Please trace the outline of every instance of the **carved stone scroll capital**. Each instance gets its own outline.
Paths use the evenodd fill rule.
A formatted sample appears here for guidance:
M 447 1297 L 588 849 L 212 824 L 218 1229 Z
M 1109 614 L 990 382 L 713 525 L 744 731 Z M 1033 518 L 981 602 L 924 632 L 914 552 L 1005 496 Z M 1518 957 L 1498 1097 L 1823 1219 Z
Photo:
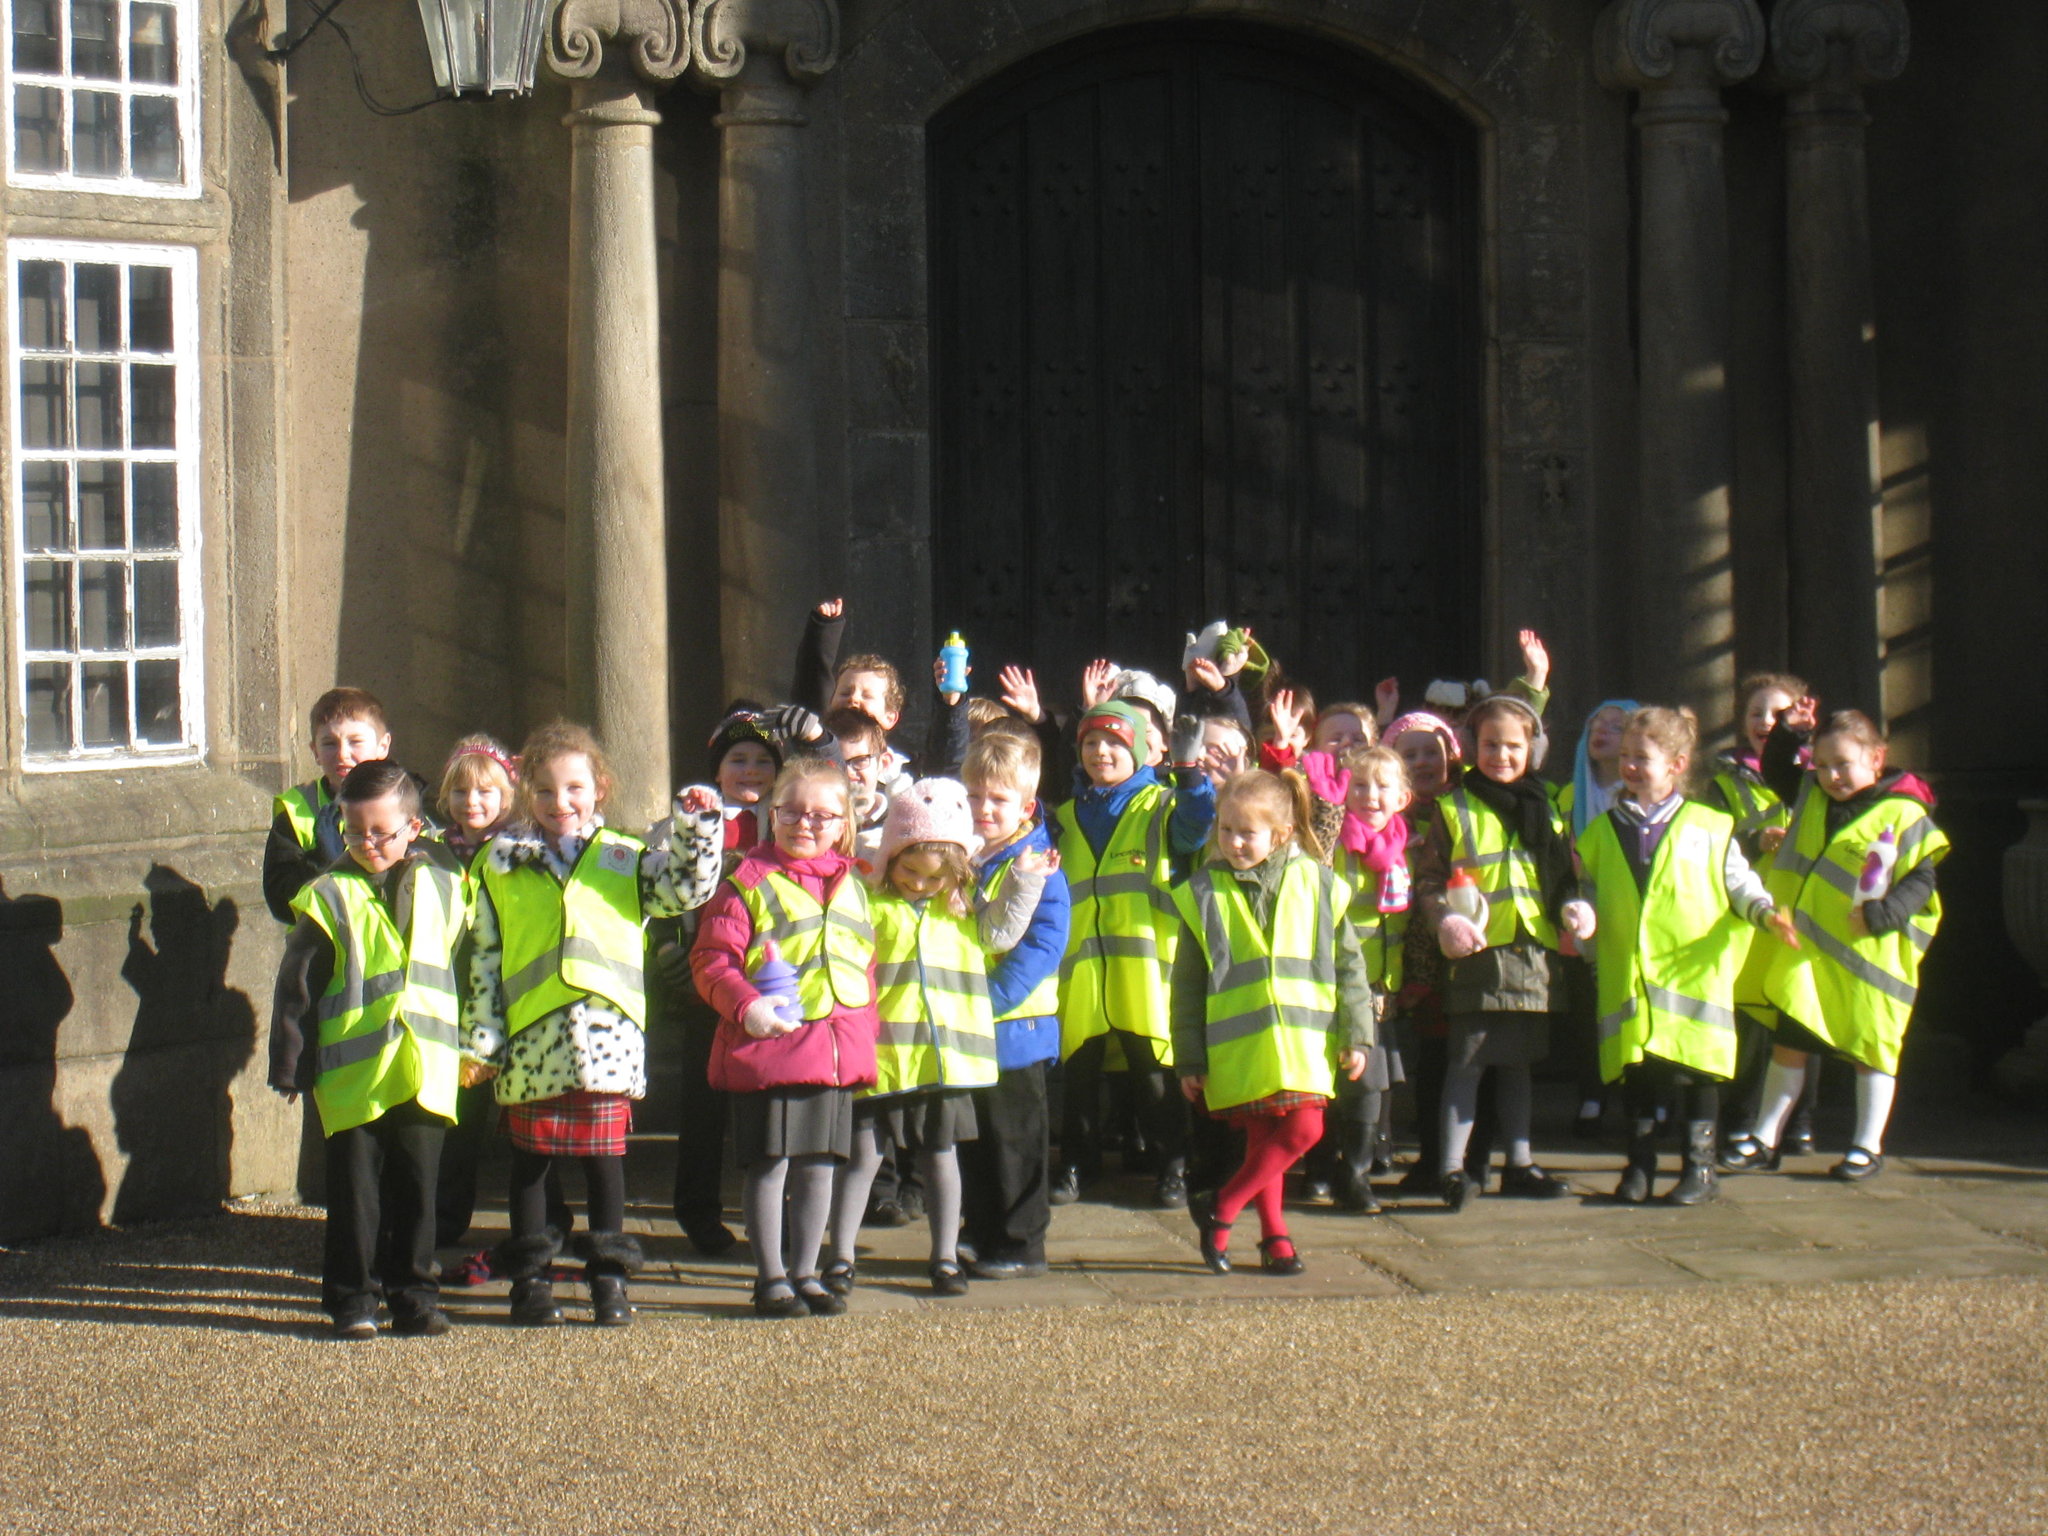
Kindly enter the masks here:
M 1715 90 L 1739 83 L 1754 74 L 1763 62 L 1768 28 L 1755 0 L 1611 0 L 1596 22 L 1595 61 L 1602 83 L 1613 90 L 1653 91 L 1663 86 Z
M 721 84 L 739 77 L 751 54 L 766 55 L 779 53 L 790 80 L 800 86 L 810 86 L 836 66 L 839 34 L 839 0 L 698 0 L 691 24 L 691 53 L 695 72 L 709 84 Z
M 547 40 L 547 58 L 553 72 L 568 79 L 594 78 L 602 65 L 607 47 L 624 47 L 633 72 L 650 83 L 673 80 L 685 70 L 690 60 L 691 0 L 561 0 L 551 20 Z
M 1780 0 L 1771 17 L 1771 66 L 1774 77 L 1791 87 L 1816 86 L 1853 89 L 1898 78 L 1906 65 L 1910 47 L 1910 25 L 1905 0 Z

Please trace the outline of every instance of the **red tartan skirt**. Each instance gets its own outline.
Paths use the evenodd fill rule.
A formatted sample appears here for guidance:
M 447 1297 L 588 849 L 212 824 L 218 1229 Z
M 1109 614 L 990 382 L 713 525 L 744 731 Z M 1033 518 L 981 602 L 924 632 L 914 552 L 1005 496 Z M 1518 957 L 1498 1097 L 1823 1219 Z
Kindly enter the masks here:
M 500 1129 L 516 1148 L 536 1155 L 582 1157 L 624 1155 L 632 1120 L 632 1101 L 623 1095 L 578 1090 L 548 1099 L 501 1107 Z
M 1208 1112 L 1212 1119 L 1230 1122 L 1279 1116 L 1308 1105 L 1327 1105 L 1330 1101 L 1327 1096 L 1298 1091 L 1281 1091 L 1261 1099 Z

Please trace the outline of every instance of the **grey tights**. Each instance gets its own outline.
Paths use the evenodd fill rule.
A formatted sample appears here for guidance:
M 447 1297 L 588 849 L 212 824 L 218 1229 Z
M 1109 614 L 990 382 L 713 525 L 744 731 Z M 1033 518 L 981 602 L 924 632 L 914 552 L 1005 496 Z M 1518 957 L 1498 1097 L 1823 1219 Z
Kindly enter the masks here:
M 814 1276 L 831 1206 L 835 1160 L 829 1153 L 759 1161 L 746 1168 L 742 1196 L 743 1217 L 755 1255 L 758 1280 L 765 1285 L 792 1276 L 799 1281 Z
M 1493 1066 L 1496 1115 L 1501 1135 L 1506 1142 L 1509 1166 L 1526 1166 L 1532 1163 L 1531 1136 L 1532 1104 L 1531 1069 L 1526 1065 Z M 1480 1084 L 1487 1066 L 1453 1066 L 1448 1070 L 1444 1085 L 1442 1171 L 1461 1170 L 1475 1121 Z
M 833 1255 L 836 1262 L 855 1263 L 857 1238 L 871 1187 L 884 1155 L 878 1129 L 872 1122 L 855 1125 L 852 1158 L 841 1170 L 833 1207 Z M 951 1146 L 943 1151 L 920 1150 L 916 1155 L 924 1188 L 933 1262 L 957 1263 L 957 1248 L 962 1210 L 962 1187 L 957 1148 Z

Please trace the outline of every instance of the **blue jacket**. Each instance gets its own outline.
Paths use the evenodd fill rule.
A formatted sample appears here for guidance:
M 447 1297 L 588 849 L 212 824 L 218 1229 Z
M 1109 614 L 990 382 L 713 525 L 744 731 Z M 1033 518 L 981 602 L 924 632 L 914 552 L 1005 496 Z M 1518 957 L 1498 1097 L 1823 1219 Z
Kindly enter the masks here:
M 1082 769 L 1075 769 L 1076 791 L 1072 801 L 1077 826 L 1098 858 L 1107 846 L 1116 826 L 1134 795 L 1147 786 L 1163 782 L 1151 766 L 1141 766 L 1124 782 L 1107 788 L 1094 786 Z M 1168 824 L 1169 852 L 1178 860 L 1185 860 L 1202 849 L 1215 815 L 1214 788 L 1198 768 L 1176 773 L 1169 785 L 1176 793 Z
M 1061 1032 L 1057 1014 L 1003 1021 L 1001 1015 L 1021 1005 L 1042 982 L 1057 975 L 1068 943 L 1071 907 L 1070 891 L 1064 873 L 1054 872 L 1046 881 L 1024 935 L 1014 949 L 992 960 L 989 977 L 990 1003 L 999 1021 L 996 1026 L 999 1070 L 1008 1070 L 1058 1058 Z M 1006 863 L 1027 849 L 1049 850 L 1054 846 L 1042 817 L 1023 837 L 996 853 L 978 873 L 977 896 L 982 895 Z

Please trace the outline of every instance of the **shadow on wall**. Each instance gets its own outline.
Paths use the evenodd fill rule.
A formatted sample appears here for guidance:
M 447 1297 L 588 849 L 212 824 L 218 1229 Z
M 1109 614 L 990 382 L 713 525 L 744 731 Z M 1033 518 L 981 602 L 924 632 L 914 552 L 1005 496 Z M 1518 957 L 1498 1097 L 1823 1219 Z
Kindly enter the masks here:
M 63 907 L 55 898 L 33 894 L 12 898 L 0 887 L 0 1033 L 0 1242 L 96 1226 L 107 1186 L 87 1130 L 65 1124 L 56 1102 L 56 1047 L 59 1026 L 73 1008 L 74 992 L 54 952 L 63 935 Z
M 117 1143 L 127 1159 L 111 1212 L 115 1224 L 201 1213 L 215 1208 L 230 1195 L 233 1130 L 232 1085 L 254 1054 L 256 1017 L 249 997 L 225 982 L 240 910 L 230 897 L 210 904 L 203 888 L 167 866 L 153 865 L 143 880 L 148 900 L 132 909 L 122 978 L 137 995 L 137 1012 L 123 1061 L 111 1084 L 110 1097 Z

